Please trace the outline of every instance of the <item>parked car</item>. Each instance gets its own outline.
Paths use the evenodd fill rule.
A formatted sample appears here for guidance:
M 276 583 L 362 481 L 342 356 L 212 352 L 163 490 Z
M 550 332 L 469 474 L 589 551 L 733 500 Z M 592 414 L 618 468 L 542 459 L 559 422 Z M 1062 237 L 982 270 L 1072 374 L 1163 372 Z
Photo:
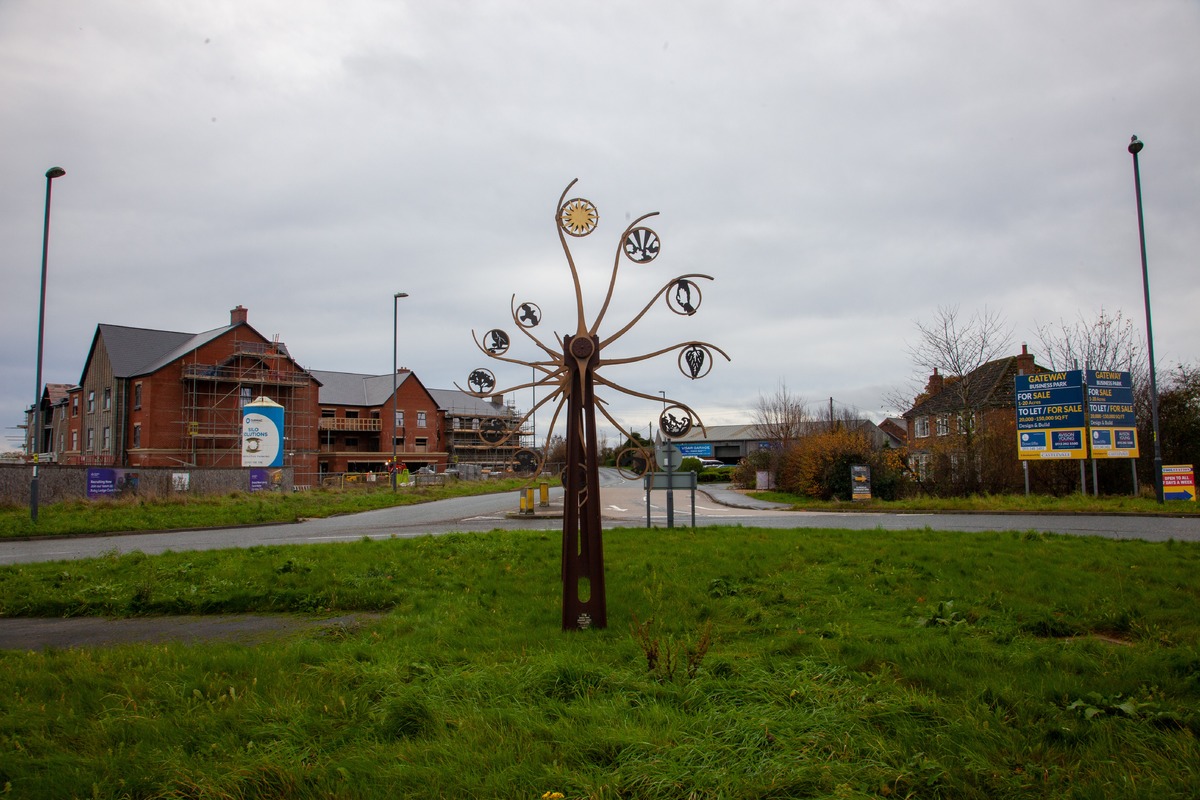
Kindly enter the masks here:
M 711 458 L 701 458 L 700 460 L 702 467 L 706 469 L 723 467 L 727 465 L 725 463 L 719 460 Z

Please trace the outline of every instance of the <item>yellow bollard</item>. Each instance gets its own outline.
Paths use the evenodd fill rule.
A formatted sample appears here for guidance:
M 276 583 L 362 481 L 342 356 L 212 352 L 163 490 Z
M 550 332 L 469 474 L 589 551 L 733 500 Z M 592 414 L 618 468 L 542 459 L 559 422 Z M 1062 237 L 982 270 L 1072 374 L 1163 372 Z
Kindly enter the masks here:
M 527 513 L 525 493 L 519 493 L 519 513 L 523 514 Z
M 544 481 L 539 484 L 540 500 L 540 506 L 544 508 L 549 506 L 549 483 Z
M 534 492 L 532 487 L 528 487 L 526 490 L 526 503 L 527 513 L 532 514 L 534 513 Z

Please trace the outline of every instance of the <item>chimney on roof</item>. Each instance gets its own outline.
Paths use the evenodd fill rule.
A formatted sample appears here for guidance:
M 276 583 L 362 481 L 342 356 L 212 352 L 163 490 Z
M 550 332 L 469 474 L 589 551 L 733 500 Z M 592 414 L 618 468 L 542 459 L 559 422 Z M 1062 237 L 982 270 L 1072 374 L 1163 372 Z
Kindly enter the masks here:
M 406 367 L 398 367 L 396 371 L 398 375 L 411 373 L 411 369 Z
M 503 394 L 496 394 L 491 397 L 491 403 L 497 405 L 503 405 L 504 399 Z
M 245 307 L 240 304 L 230 311 L 230 324 L 234 325 L 247 323 L 248 311 Z
M 936 366 L 928 381 L 925 392 L 927 396 L 931 397 L 941 393 L 944 387 L 944 377 L 940 375 Z
M 1028 352 L 1027 345 L 1023 342 L 1021 354 L 1017 356 L 1017 362 L 1018 374 L 1023 375 L 1034 373 L 1034 356 Z

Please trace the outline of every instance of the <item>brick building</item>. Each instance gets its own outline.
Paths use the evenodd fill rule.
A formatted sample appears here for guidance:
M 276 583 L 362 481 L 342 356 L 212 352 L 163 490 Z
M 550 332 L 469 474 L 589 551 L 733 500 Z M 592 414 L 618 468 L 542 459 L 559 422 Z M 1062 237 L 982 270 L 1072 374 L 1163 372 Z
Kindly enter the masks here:
M 49 432 L 43 429 L 42 459 L 68 464 L 137 467 L 240 467 L 242 406 L 263 395 L 285 406 L 285 464 L 300 473 L 316 472 L 317 443 L 315 420 L 318 382 L 292 359 L 283 343 L 266 338 L 247 323 L 247 310 L 240 305 L 231 311 L 230 324 L 199 334 L 98 324 L 78 384 L 66 391 L 65 402 L 50 405 L 62 413 L 52 415 Z
M 1034 357 L 1023 344 L 1021 354 L 987 362 L 964 376 L 943 376 L 935 369 L 922 393 L 915 398 L 913 407 L 902 415 L 907 425 L 907 443 L 910 465 L 919 477 L 927 475 L 932 455 L 941 450 L 954 460 L 957 447 L 970 433 L 973 438 L 989 432 L 1007 432 L 1015 426 L 1015 377 L 1020 374 L 1042 373 L 1047 370 L 1035 363 Z M 1010 442 L 1015 463 L 1015 437 Z
M 428 390 L 411 370 L 401 368 L 395 376 L 396 398 L 393 403 L 393 376 L 309 370 L 298 365 L 282 342 L 265 337 L 248 324 L 248 310 L 240 305 L 231 311 L 229 324 L 200 334 L 98 324 L 78 384 L 46 384 L 41 399 L 43 424 L 37 447 L 41 461 L 78 465 L 130 467 L 241 467 L 241 409 L 260 396 L 284 406 L 284 465 L 294 468 L 297 485 L 311 484 L 322 473 L 386 471 L 394 449 L 398 460 L 413 469 L 431 465 L 441 471 L 451 464 L 475 464 L 494 468 L 507 466 L 528 433 L 521 431 L 503 444 L 490 444 L 480 436 L 481 429 L 511 431 L 519 424 L 519 414 L 497 397 L 481 399 L 457 390 Z M 25 453 L 34 452 L 33 406 L 27 410 Z

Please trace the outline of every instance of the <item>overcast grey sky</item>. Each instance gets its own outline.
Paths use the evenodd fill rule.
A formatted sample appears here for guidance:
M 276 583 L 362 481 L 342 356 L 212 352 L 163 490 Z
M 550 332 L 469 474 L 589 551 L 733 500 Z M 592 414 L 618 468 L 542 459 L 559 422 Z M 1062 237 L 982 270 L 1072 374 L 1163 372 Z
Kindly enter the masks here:
M 947 305 L 1001 312 L 1014 325 L 1014 348 L 1036 341 L 1035 326 L 1118 309 L 1142 324 L 1142 289 L 1129 137 L 1139 135 L 1156 347 L 1160 365 L 1196 361 L 1200 231 L 1200 3 L 1191 1 L 919 2 L 421 2 L 3 0 L 0 4 L 0 252 L 4 273 L 0 339 L 0 412 L 10 435 L 33 398 L 45 170 L 60 164 L 68 173 L 53 184 L 44 381 L 76 383 L 97 323 L 198 332 L 227 324 L 229 309 L 243 303 L 256 330 L 280 337 L 307 368 L 383 373 L 391 369 L 392 294 L 402 290 L 400 360 L 432 388 L 451 388 L 477 366 L 492 366 L 502 387 L 526 380 L 527 370 L 489 365 L 472 343 L 470 330 L 510 329 L 515 355 L 530 357 L 508 318 L 510 297 L 538 303 L 546 315 L 539 334 L 575 329 L 570 277 L 553 225 L 556 201 L 569 182 L 600 211 L 600 227 L 575 245 L 589 319 L 599 310 L 619 234 L 629 220 L 650 211 L 663 249 L 652 265 L 624 265 L 602 335 L 624 324 L 668 278 L 684 272 L 711 274 L 698 315 L 679 317 L 660 304 L 605 356 L 629 356 L 693 338 L 712 341 L 733 357 L 696 383 L 679 374 L 674 355 L 604 374 L 630 388 L 689 401 L 710 425 L 748 421 L 756 400 L 780 385 L 816 404 L 835 400 L 878 419 L 887 409 L 884 397 L 913 378 L 914 322 Z M 615 418 L 641 431 L 658 415 L 656 404 L 607 394 Z

